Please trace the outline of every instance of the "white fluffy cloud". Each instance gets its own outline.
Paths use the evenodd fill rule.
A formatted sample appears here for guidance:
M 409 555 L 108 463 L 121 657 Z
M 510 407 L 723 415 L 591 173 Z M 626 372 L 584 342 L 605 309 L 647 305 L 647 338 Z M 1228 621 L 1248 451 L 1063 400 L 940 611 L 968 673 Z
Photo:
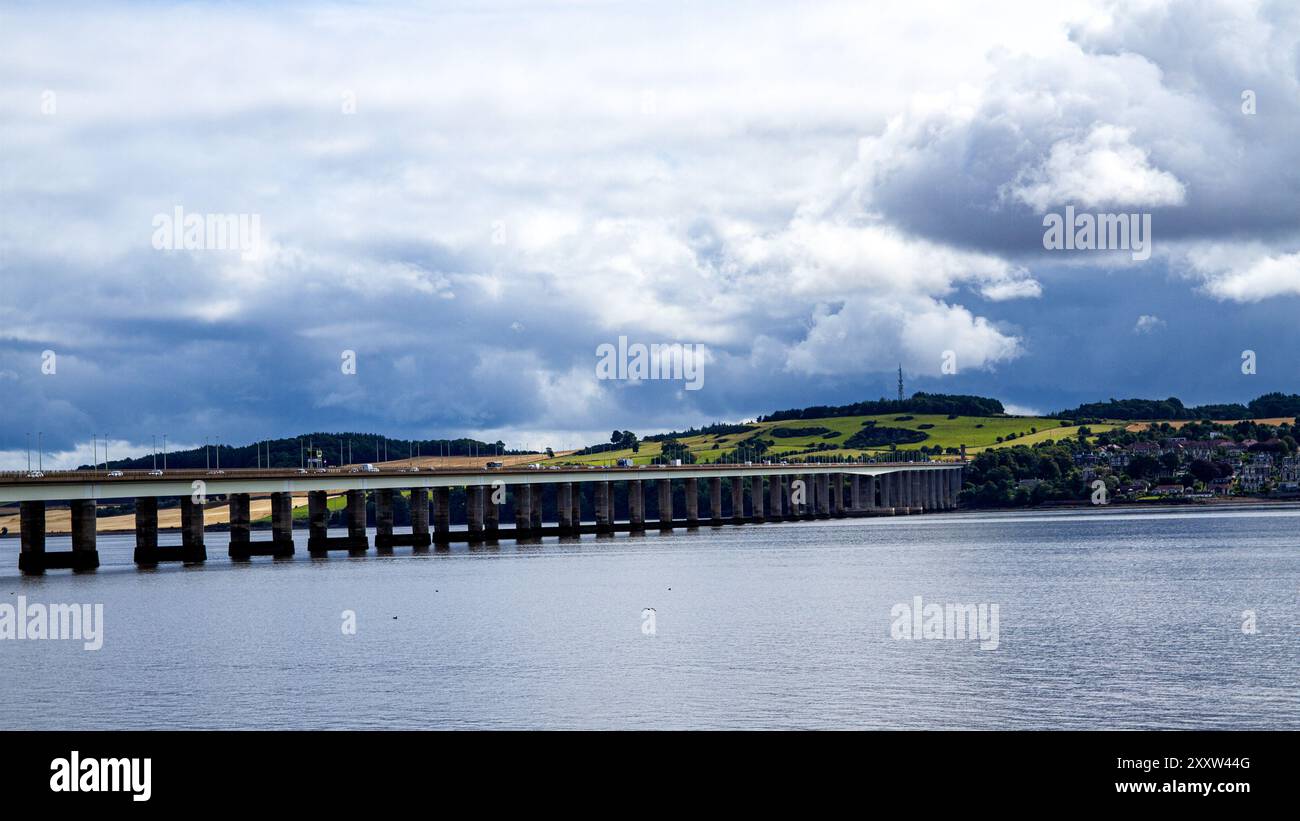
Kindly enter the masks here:
M 816 311 L 806 338 L 788 350 L 786 365 L 788 369 L 809 374 L 835 374 L 885 370 L 899 364 L 911 373 L 939 375 L 946 351 L 954 352 L 957 368 L 985 368 L 1014 358 L 1022 353 L 1020 340 L 959 305 L 949 305 L 942 301 L 918 297 L 909 300 L 887 302 L 859 298 L 848 300 L 838 312 L 821 305 Z
M 1300 252 L 1277 251 L 1262 243 L 1227 243 L 1194 247 L 1187 252 L 1184 258 L 1190 274 L 1203 280 L 1203 290 L 1216 298 L 1246 303 L 1259 301 L 1273 297 L 1300 296 Z
M 1039 165 L 1022 171 L 1015 183 L 1005 189 L 1006 194 L 1020 200 L 1042 213 L 1052 207 L 1070 204 L 1085 207 L 1154 207 L 1183 205 L 1186 188 L 1174 175 L 1151 166 L 1148 150 L 1132 144 L 1133 129 L 1098 123 L 1082 138 L 1061 140 L 1052 145 L 1047 158 Z
M 1139 316 L 1134 326 L 1134 333 L 1141 334 L 1150 334 L 1164 327 L 1166 323 L 1155 315 L 1144 314 Z

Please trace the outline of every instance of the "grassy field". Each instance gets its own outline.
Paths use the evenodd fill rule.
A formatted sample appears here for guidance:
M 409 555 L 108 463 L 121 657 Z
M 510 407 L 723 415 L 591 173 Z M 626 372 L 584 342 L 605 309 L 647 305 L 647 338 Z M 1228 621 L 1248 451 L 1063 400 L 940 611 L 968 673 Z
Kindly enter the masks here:
M 742 441 L 757 436 L 771 443 L 766 458 L 779 459 L 805 452 L 823 442 L 836 448 L 807 454 L 821 457 L 879 455 L 889 451 L 889 447 L 845 448 L 842 444 L 872 420 L 878 428 L 902 428 L 923 432 L 928 436 L 924 441 L 897 445 L 899 450 L 914 450 L 922 446 L 952 448 L 966 445 L 968 454 L 985 449 L 1069 438 L 1077 434 L 1078 427 L 1062 427 L 1059 420 L 1034 417 L 981 417 L 961 416 L 951 419 L 944 415 L 904 414 L 848 417 L 757 423 L 751 432 L 683 437 L 678 441 L 687 446 L 698 462 L 713 462 L 724 456 L 730 457 Z M 604 464 L 620 458 L 632 458 L 636 464 L 647 464 L 662 451 L 658 442 L 644 442 L 636 455 L 629 450 L 615 450 L 582 456 L 570 455 L 555 458 L 550 463 Z M 774 431 L 782 428 L 795 430 L 823 427 L 828 430 L 778 437 Z M 1111 424 L 1089 426 L 1094 433 L 1118 427 Z
M 1272 417 L 1241 420 L 1213 420 L 1213 425 L 1230 426 L 1242 421 L 1246 421 L 1275 426 L 1283 424 L 1295 425 L 1297 417 Z M 1166 423 L 1176 430 L 1193 422 L 1188 420 L 1163 420 L 1159 422 L 1150 422 L 1146 421 L 1127 423 L 1125 427 L 1127 431 L 1136 432 L 1144 431 L 1155 425 Z

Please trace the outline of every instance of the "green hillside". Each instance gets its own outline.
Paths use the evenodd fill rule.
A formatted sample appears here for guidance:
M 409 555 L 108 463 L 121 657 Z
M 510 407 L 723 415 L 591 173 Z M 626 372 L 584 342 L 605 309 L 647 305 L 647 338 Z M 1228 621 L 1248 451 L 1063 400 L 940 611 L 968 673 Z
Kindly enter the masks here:
M 957 452 L 965 444 L 969 455 L 983 449 L 1067 438 L 1077 434 L 1078 426 L 1062 426 L 1061 420 L 1039 417 L 985 416 L 956 416 L 906 413 L 774 421 L 753 423 L 751 431 L 687 436 L 678 439 L 698 463 L 718 461 L 832 459 L 887 454 L 892 446 L 902 451 L 923 449 L 933 454 L 936 448 Z M 638 452 L 622 449 L 555 458 L 548 463 L 604 464 L 620 458 L 632 458 L 636 464 L 649 464 L 662 453 L 662 442 L 642 441 Z M 1094 434 L 1117 427 L 1111 424 L 1095 424 L 1088 427 Z

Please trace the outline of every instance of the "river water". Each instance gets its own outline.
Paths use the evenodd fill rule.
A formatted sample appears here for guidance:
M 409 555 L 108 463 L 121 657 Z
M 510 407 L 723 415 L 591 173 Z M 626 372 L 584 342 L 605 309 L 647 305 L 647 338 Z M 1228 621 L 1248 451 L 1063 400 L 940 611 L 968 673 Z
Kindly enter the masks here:
M 1 728 L 1300 728 L 1300 508 L 1104 511 L 964 512 L 929 516 L 760 525 L 478 547 L 310 560 L 301 530 L 295 559 L 229 563 L 224 533 L 208 533 L 208 563 L 138 571 L 131 562 L 134 537 L 100 535 L 101 570 L 24 579 L 17 571 L 18 541 L 0 540 L 0 593 L 9 603 L 103 603 L 103 647 L 89 652 L 80 641 L 0 640 Z M 894 639 L 903 622 L 894 608 L 918 597 L 925 603 L 998 605 L 996 649 L 982 649 L 979 639 Z M 69 549 L 67 538 L 51 537 L 48 549 Z M 1246 611 L 1254 611 L 1254 633 L 1242 631 Z M 344 632 L 351 611 L 356 633 Z

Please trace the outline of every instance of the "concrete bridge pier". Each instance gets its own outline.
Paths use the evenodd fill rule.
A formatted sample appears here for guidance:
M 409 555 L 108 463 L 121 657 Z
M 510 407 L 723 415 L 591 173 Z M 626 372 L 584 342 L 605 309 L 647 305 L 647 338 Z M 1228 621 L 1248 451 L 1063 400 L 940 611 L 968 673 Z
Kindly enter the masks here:
M 273 557 L 283 558 L 292 556 L 295 551 L 292 534 L 293 526 L 293 501 L 292 494 L 287 492 L 273 492 L 270 497 L 272 516 L 272 539 L 270 545 L 270 552 Z
M 497 488 L 489 485 L 483 487 L 484 499 L 484 529 L 485 535 L 489 542 L 496 542 L 499 535 L 499 529 L 500 511 L 499 506 L 494 500 Z
M 133 559 L 136 564 L 142 566 L 155 566 L 158 560 L 157 553 L 158 501 L 156 497 L 140 497 L 135 500 L 135 547 Z
M 251 505 L 249 494 L 243 493 L 233 493 L 228 496 L 229 522 L 229 537 L 228 556 L 234 561 L 247 561 L 251 554 L 251 520 L 250 509 Z
M 327 549 L 328 537 L 328 522 L 329 514 L 327 493 L 323 491 L 310 491 L 308 495 L 309 529 L 308 552 L 314 555 L 323 555 Z
M 698 484 L 697 478 L 686 478 L 683 483 L 684 487 L 686 514 L 686 524 L 689 529 L 698 528 L 699 524 L 698 495 L 699 497 Z
M 750 500 L 752 515 L 752 521 L 756 523 L 761 523 L 765 522 L 763 477 L 759 475 L 750 476 Z
M 433 489 L 432 499 L 433 503 L 434 543 L 440 546 L 448 546 L 450 541 L 450 487 L 438 487 Z
M 247 561 L 253 556 L 294 556 L 294 499 L 288 494 L 270 494 L 270 524 L 272 531 L 270 542 L 252 542 L 252 524 L 250 510 L 252 503 L 248 494 L 230 494 L 226 501 L 230 508 L 230 544 L 229 553 L 231 561 Z
M 540 484 L 535 484 L 531 486 L 531 499 L 530 516 L 531 532 L 539 537 L 542 533 L 544 505 L 543 488 L 544 486 Z
M 366 490 L 349 490 L 346 494 L 347 503 L 346 510 L 348 527 L 347 548 L 350 553 L 364 553 L 370 548 L 366 531 Z
M 744 522 L 744 504 L 743 497 L 744 489 L 743 478 L 739 475 L 733 475 L 730 477 L 731 483 L 731 504 L 732 520 L 733 524 L 740 524 Z
M 876 492 L 876 477 L 870 476 L 861 477 L 861 504 L 855 506 L 860 510 L 874 511 L 877 507 Z
M 20 503 L 20 545 L 19 568 L 25 575 L 41 575 L 47 569 L 71 569 L 75 571 L 94 569 L 99 566 L 99 561 L 95 538 L 95 502 L 91 500 L 75 500 L 70 503 L 71 517 L 72 550 L 49 553 L 46 549 L 46 507 L 44 501 L 24 501 Z
M 658 492 L 659 512 L 660 530 L 671 530 L 673 526 L 673 501 L 671 479 L 665 477 L 656 480 Z
M 515 514 L 515 524 L 514 535 L 517 540 L 531 538 L 531 514 L 532 494 L 530 485 L 513 485 L 513 498 Z
M 394 545 L 394 516 L 393 503 L 394 491 L 390 488 L 382 488 L 375 491 L 375 511 L 376 529 L 375 546 L 378 553 L 391 553 Z
M 610 482 L 604 481 L 597 481 L 594 488 L 595 492 L 595 512 L 596 532 L 601 535 L 612 533 L 612 524 L 610 515 L 612 486 Z
M 605 504 L 605 517 L 607 524 L 607 528 L 606 533 L 612 534 L 615 530 L 616 521 L 615 512 L 616 487 L 614 481 L 605 481 L 606 489 L 604 496 Z
M 573 526 L 572 511 L 572 498 L 573 488 L 572 483 L 563 482 L 557 485 L 556 492 L 556 500 L 557 516 L 560 535 L 564 536 L 573 535 L 575 531 Z
M 20 544 L 19 567 L 24 574 L 33 575 L 43 574 L 45 568 L 46 507 L 44 501 L 22 501 L 20 505 Z
M 626 483 L 629 514 L 629 524 L 631 532 L 644 532 L 645 528 L 644 499 L 644 485 L 642 480 L 630 480 Z
M 70 567 L 75 571 L 91 570 L 100 566 L 96 540 L 96 516 L 97 504 L 95 500 L 74 500 L 70 502 L 71 512 L 71 536 L 72 546 Z M 48 564 L 48 559 L 59 554 L 46 554 L 48 567 L 53 565 Z
M 780 477 L 773 475 L 768 477 L 768 490 L 769 500 L 768 521 L 779 522 L 783 518 Z
M 818 497 L 817 501 L 818 503 L 817 518 L 829 518 L 831 514 L 830 499 L 830 477 L 826 474 L 817 474 Z
M 580 484 L 576 483 L 573 485 L 572 504 L 572 510 L 571 514 L 573 522 L 574 532 L 580 535 L 581 531 L 582 518 L 581 505 L 582 497 Z
M 466 505 L 467 527 L 470 543 L 483 542 L 484 526 L 484 487 L 480 485 L 466 487 Z
M 793 520 L 797 518 L 797 514 L 791 501 L 790 477 L 786 476 L 779 477 L 780 485 L 780 491 L 782 499 L 782 506 L 784 517 L 788 520 Z
M 432 542 L 429 527 L 430 522 L 429 491 L 425 488 L 412 488 L 410 494 L 411 543 L 415 550 L 424 550 L 430 547 Z
M 202 504 L 194 501 L 191 497 L 186 496 L 180 498 L 181 514 L 181 534 L 182 540 L 180 560 L 186 563 L 197 563 L 206 561 L 206 550 L 204 542 L 204 508 Z
M 721 477 L 711 477 L 709 481 L 710 517 L 710 522 L 712 526 L 721 526 L 722 522 L 722 502 Z

